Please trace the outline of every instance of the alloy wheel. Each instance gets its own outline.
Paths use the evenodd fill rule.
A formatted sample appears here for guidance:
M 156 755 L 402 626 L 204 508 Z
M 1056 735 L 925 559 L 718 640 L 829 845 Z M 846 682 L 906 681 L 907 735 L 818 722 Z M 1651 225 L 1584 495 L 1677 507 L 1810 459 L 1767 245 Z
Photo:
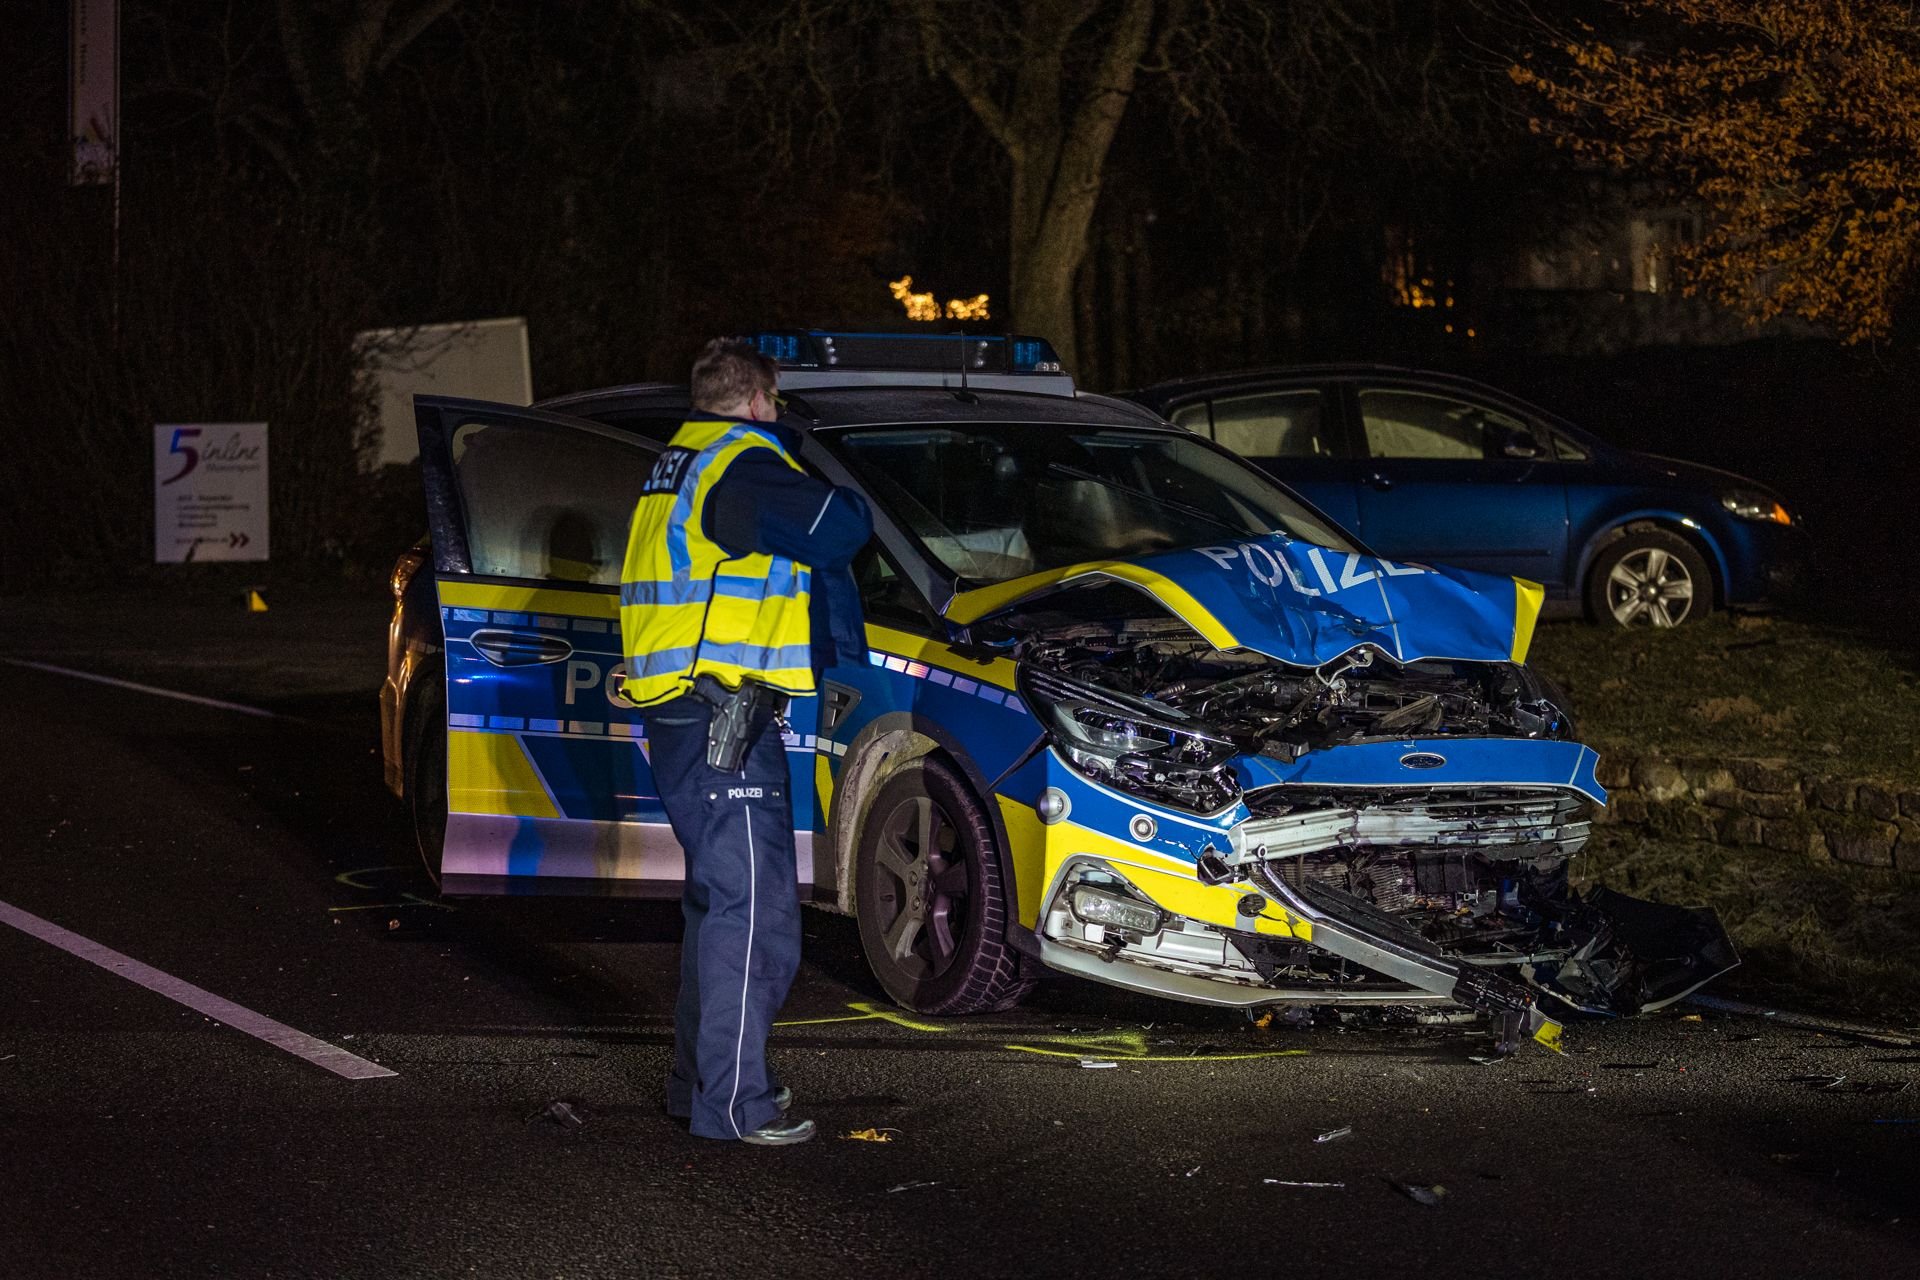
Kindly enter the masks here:
M 917 795 L 898 804 L 883 821 L 874 863 L 882 876 L 878 889 L 879 921 L 886 953 L 905 974 L 922 981 L 944 975 L 960 953 L 971 884 L 957 828 L 943 808 L 930 797 Z
M 1693 609 L 1695 584 L 1686 564 L 1678 557 L 1661 548 L 1652 547 L 1630 552 L 1612 568 L 1607 579 L 1607 607 L 1615 621 L 1626 627 L 1646 623 L 1659 629 L 1680 625 Z

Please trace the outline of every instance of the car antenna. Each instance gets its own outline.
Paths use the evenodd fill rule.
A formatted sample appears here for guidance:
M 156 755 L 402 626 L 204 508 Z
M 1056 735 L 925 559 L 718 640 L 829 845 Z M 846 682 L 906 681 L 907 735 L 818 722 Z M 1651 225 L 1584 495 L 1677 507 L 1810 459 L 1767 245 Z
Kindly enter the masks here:
M 957 344 L 960 354 L 960 389 L 956 394 L 956 399 L 964 403 L 974 404 L 978 402 L 978 397 L 968 388 L 968 361 L 966 337 L 963 331 L 955 331 L 953 336 L 959 340 Z

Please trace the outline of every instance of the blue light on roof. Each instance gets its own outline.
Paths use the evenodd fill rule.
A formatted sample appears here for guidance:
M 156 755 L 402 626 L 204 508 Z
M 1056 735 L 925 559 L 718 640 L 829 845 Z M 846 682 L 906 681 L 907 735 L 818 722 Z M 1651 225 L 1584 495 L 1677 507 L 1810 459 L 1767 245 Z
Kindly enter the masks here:
M 762 332 L 752 336 L 758 351 L 778 363 L 787 364 L 798 364 L 801 360 L 801 335 L 793 332 Z
M 744 336 L 761 352 L 788 369 L 836 368 L 939 372 L 959 368 L 963 361 L 968 371 L 1024 375 L 1060 375 L 1063 371 L 1059 357 L 1047 340 L 1027 335 L 985 335 L 956 333 L 789 330 L 763 330 Z

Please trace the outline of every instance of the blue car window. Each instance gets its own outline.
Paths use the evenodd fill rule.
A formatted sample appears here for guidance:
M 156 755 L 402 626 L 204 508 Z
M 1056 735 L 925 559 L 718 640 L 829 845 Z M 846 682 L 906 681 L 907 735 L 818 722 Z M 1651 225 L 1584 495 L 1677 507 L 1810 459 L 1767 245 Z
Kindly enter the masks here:
M 1216 398 L 1212 403 L 1213 439 L 1222 446 L 1245 457 L 1327 457 L 1335 453 L 1325 430 L 1321 391 L 1308 389 Z
M 1398 390 L 1362 390 L 1358 396 L 1369 454 L 1378 459 L 1479 460 L 1502 457 L 1502 444 L 1511 439 L 1536 440 L 1533 431 L 1518 420 L 1479 404 L 1430 393 Z
M 1549 432 L 1553 444 L 1555 457 L 1561 462 L 1586 462 L 1591 460 L 1590 451 L 1573 439 L 1559 432 Z
M 655 457 L 651 450 L 596 435 L 534 422 L 480 422 L 461 424 L 451 437 L 455 479 L 465 516 L 472 570 L 476 575 L 611 585 L 619 583 L 629 517 Z
M 1092 560 L 1130 557 L 1277 531 L 1334 549 L 1354 551 L 1349 540 L 1261 473 L 1227 453 L 1189 435 L 1119 428 L 1073 429 L 1057 424 L 986 423 L 849 429 L 822 436 L 860 478 L 864 487 L 949 573 L 972 582 L 989 583 Z

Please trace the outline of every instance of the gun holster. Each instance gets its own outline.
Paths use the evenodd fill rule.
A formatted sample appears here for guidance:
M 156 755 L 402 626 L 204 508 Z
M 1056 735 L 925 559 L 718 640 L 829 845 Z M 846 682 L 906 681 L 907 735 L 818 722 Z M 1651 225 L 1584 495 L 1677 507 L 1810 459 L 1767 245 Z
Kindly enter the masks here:
M 775 721 L 783 718 L 788 702 L 786 695 L 756 681 L 743 680 L 738 689 L 728 690 L 719 680 L 707 675 L 696 677 L 693 693 L 712 707 L 708 740 L 707 763 L 711 768 L 728 773 L 738 772 L 752 742 Z

